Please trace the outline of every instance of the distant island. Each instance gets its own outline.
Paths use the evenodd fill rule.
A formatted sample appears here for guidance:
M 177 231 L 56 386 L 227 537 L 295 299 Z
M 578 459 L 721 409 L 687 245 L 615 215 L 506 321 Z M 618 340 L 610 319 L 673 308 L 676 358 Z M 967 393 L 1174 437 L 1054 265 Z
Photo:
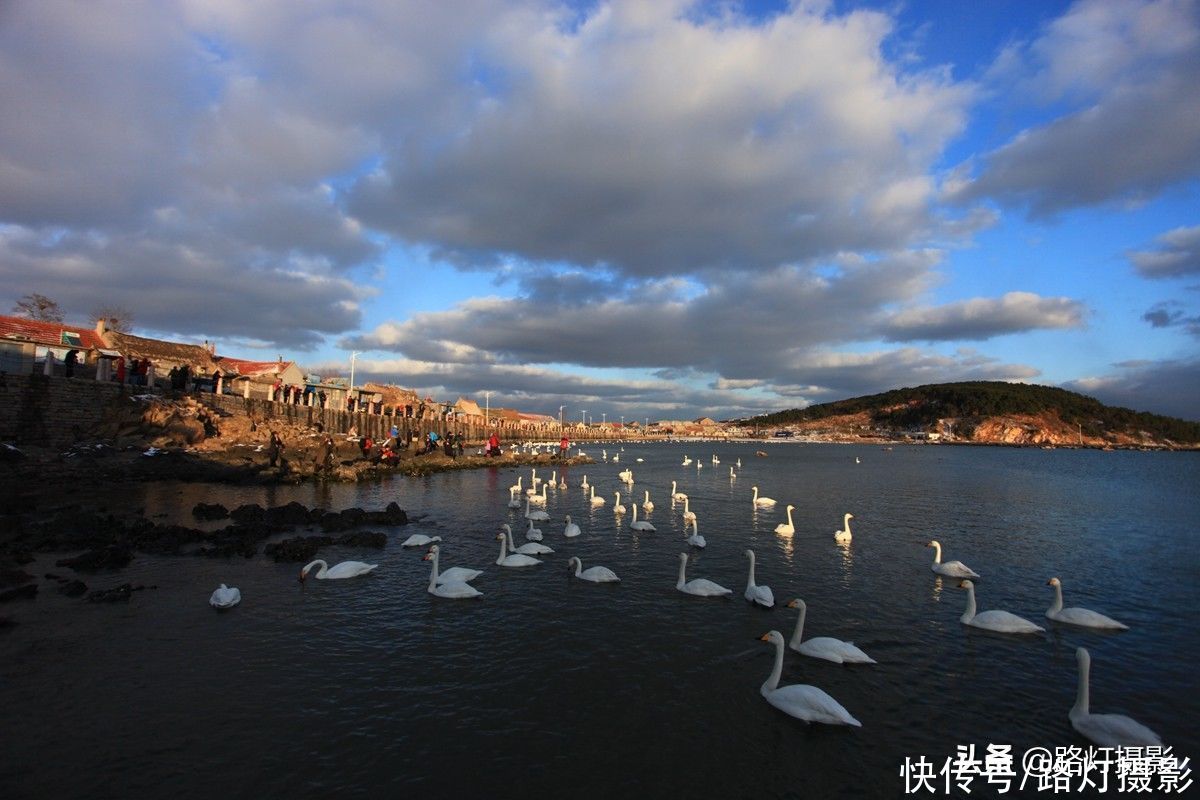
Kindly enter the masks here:
M 1059 388 L 1039 385 L 985 381 L 975 381 L 924 385 L 773 413 L 742 420 L 738 424 L 785 437 L 797 436 L 827 440 L 908 439 L 964 443 L 1036 446 L 1074 446 L 1128 448 L 1195 448 L 1200 446 L 1200 423 L 1105 405 L 1094 398 Z

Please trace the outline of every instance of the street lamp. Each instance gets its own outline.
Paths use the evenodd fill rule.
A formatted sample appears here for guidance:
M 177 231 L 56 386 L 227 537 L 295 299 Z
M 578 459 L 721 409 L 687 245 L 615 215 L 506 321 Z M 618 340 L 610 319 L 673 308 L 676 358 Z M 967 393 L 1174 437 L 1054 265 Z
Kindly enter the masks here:
M 485 430 L 489 425 L 490 399 L 490 395 L 493 391 L 484 391 L 485 397 Z
M 563 413 L 566 405 L 560 405 L 559 409 L 560 425 L 560 432 L 563 427 Z
M 350 384 L 350 391 L 353 391 L 354 385 L 354 378 L 356 358 L 358 355 L 363 354 L 359 351 L 352 351 L 351 357 Z
M 606 413 L 602 413 L 602 426 L 606 426 Z
M 586 410 L 581 410 L 581 422 L 585 427 L 586 425 Z

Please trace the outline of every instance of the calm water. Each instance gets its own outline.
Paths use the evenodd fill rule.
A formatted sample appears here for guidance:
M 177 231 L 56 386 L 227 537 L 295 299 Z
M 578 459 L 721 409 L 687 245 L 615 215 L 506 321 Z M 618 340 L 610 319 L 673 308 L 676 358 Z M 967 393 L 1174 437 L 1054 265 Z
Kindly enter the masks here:
M 148 515 L 188 522 L 195 501 L 379 508 L 392 500 L 424 519 L 402 529 L 382 552 L 331 548 L 324 557 L 379 562 L 378 571 L 360 580 L 296 582 L 299 565 L 250 560 L 139 557 L 121 572 L 86 579 L 93 588 L 127 581 L 158 585 L 124 605 L 91 605 L 59 596 L 47 583 L 37 600 L 3 608 L 21 624 L 0 636 L 0 707 L 5 708 L 0 788 L 3 797 L 353 797 L 529 794 L 533 796 L 894 797 L 903 794 L 899 768 L 905 756 L 927 755 L 939 763 L 961 744 L 1011 744 L 1017 754 L 1032 746 L 1083 745 L 1066 720 L 1076 687 L 1074 647 L 1092 650 L 1092 710 L 1127 712 L 1159 732 L 1181 754 L 1196 756 L 1199 589 L 1200 459 L 1196 455 L 919 447 L 771 446 L 769 458 L 755 458 L 755 445 L 626 445 L 620 462 L 569 469 L 567 490 L 551 490 L 545 543 L 556 549 L 543 565 L 523 570 L 497 568 L 496 527 L 521 515 L 507 510 L 508 487 L 530 468 L 454 473 L 374 485 L 241 490 L 188 486 L 137 487 Z M 772 628 L 790 636 L 796 614 L 782 603 L 795 596 L 809 603 L 806 633 L 853 640 L 880 664 L 849 668 L 788 653 L 781 683 L 812 683 L 828 691 L 864 724 L 860 730 L 806 725 L 768 706 L 757 691 L 773 664 L 773 649 L 757 638 Z M 1048 625 L 1044 637 L 1017 637 L 966 630 L 959 622 L 966 594 L 930 573 L 930 537 L 977 571 L 980 610 L 1002 608 Z M 736 591 L 732 599 L 696 599 L 673 589 L 684 529 L 667 496 L 672 478 L 688 493 L 709 547 L 691 558 L 688 577 L 708 577 Z M 428 595 L 423 549 L 401 549 L 398 542 L 416 531 L 443 536 L 442 564 L 484 568 L 478 601 L 445 601 Z M 1063 579 L 1066 603 L 1094 608 L 1132 626 L 1125 634 L 1101 634 L 1053 626 L 1043 618 L 1054 574 Z M 650 489 L 656 533 L 636 535 L 614 525 L 613 496 L 625 467 L 635 471 L 634 500 Z M 775 611 L 750 607 L 743 599 L 749 546 L 758 554 L 757 578 L 781 601 Z M 613 568 L 624 580 L 618 586 L 595 586 L 567 577 L 570 555 Z M 206 599 L 220 581 L 240 587 L 244 602 L 231 612 L 215 613 Z M 854 513 L 854 543 L 844 551 L 832 539 L 844 511 Z M 585 473 L 608 504 L 592 511 L 579 485 Z M 788 502 L 796 506 L 793 538 L 773 534 Z M 753 485 L 780 502 L 775 511 L 752 511 Z M 566 541 L 561 520 L 569 512 L 584 534 Z M 680 467 L 685 451 L 705 466 Z M 50 572 L 56 554 L 30 568 Z

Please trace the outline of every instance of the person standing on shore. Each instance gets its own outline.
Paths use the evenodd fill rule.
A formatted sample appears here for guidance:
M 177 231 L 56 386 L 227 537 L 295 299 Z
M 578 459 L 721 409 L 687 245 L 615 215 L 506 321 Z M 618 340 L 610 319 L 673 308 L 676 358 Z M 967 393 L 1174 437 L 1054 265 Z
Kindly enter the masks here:
M 269 462 L 269 466 L 273 467 L 282 465 L 283 461 L 284 443 L 281 437 L 275 430 L 270 431 L 270 438 L 267 450 Z
M 559 452 L 560 459 L 565 460 L 567 457 L 570 444 L 568 436 L 564 433 L 560 441 Z
M 314 476 L 321 474 L 328 475 L 332 473 L 334 444 L 331 435 L 326 435 L 318 447 L 316 455 L 314 459 Z
M 487 455 L 491 457 L 496 457 L 500 455 L 500 442 L 497 434 L 494 430 L 488 440 L 488 446 Z

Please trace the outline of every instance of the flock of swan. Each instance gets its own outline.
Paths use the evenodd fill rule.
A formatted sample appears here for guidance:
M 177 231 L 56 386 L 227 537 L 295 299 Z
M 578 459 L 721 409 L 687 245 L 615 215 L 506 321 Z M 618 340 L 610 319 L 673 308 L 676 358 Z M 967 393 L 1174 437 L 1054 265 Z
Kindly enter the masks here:
M 788 641 L 775 629 L 760 637 L 775 648 L 774 666 L 759 691 L 771 706 L 806 722 L 861 727 L 861 723 L 830 695 L 818 687 L 802 684 L 779 686 L 786 649 L 801 655 L 840 664 L 870 665 L 878 663 L 853 643 L 826 636 L 803 638 L 808 606 L 802 599 L 792 599 L 785 606 L 798 611 L 793 633 Z M 544 542 L 544 533 L 533 523 L 550 521 L 547 488 L 566 488 L 565 476 L 560 479 L 556 470 L 549 480 L 539 479 L 534 468 L 527 489 L 520 476 L 510 489 L 509 512 L 524 508 L 525 542 L 517 546 L 510 523 L 502 524 L 495 537 L 500 546 L 495 566 L 516 569 L 536 566 L 556 551 Z M 1077 649 L 1078 684 L 1076 702 L 1067 715 L 1074 729 L 1086 738 L 1101 746 L 1162 744 L 1158 734 L 1125 715 L 1091 713 L 1089 699 L 1090 653 L 1083 646 Z M 960 619 L 963 625 L 999 633 L 1018 635 L 1043 633 L 1044 627 L 1004 610 L 977 611 L 974 579 L 981 576 L 959 560 L 942 561 L 942 544 L 934 539 L 925 546 L 935 549 L 930 571 L 940 576 L 959 579 L 958 586 L 966 591 L 966 608 Z M 474 599 L 484 594 L 470 584 L 484 571 L 465 567 L 440 568 L 441 537 L 414 533 L 401 544 L 404 548 L 427 547 L 423 560 L 431 563 L 428 594 L 447 599 Z M 1054 576 L 1046 583 L 1054 589 L 1054 600 L 1044 616 L 1055 622 L 1091 630 L 1120 631 L 1129 627 L 1111 618 L 1086 608 L 1063 607 L 1062 581 Z M 687 578 L 688 552 L 680 552 L 676 590 L 697 597 L 730 597 L 733 591 L 708 578 Z M 315 567 L 318 580 L 348 579 L 370 574 L 378 565 L 348 560 L 332 567 L 319 558 L 306 565 L 299 574 L 302 582 Z M 698 516 L 690 507 L 688 496 L 672 481 L 669 497 L 673 508 L 680 503 L 686 545 L 700 550 L 708 545 L 699 532 Z M 770 609 L 777 603 L 770 587 L 756 583 L 754 550 L 744 549 L 749 571 L 743 596 L 752 605 Z M 572 555 L 566 562 L 572 576 L 590 584 L 617 584 L 622 579 L 610 568 L 596 564 L 584 569 L 580 556 Z M 632 513 L 629 529 L 640 534 L 657 531 L 649 521 L 638 519 L 639 504 L 632 500 L 633 471 L 625 468 L 617 477 L 628 488 Z M 209 604 L 222 611 L 241 602 L 240 590 L 222 585 L 212 593 Z M 852 513 L 844 513 L 842 527 L 833 534 L 840 547 L 850 546 Z M 580 485 L 593 509 L 606 505 L 585 474 Z M 750 500 L 752 509 L 773 509 L 777 500 L 760 495 L 758 487 L 753 485 Z M 793 505 L 786 505 L 787 522 L 774 527 L 776 535 L 794 535 Z M 583 531 L 567 514 L 561 536 L 567 541 L 579 537 Z M 613 510 L 619 529 L 626 510 L 620 491 L 615 491 Z M 655 509 L 647 489 L 640 507 L 647 515 Z M 738 477 L 730 467 L 730 479 Z M 693 463 L 685 456 L 683 466 Z M 712 464 L 721 463 L 714 454 Z

